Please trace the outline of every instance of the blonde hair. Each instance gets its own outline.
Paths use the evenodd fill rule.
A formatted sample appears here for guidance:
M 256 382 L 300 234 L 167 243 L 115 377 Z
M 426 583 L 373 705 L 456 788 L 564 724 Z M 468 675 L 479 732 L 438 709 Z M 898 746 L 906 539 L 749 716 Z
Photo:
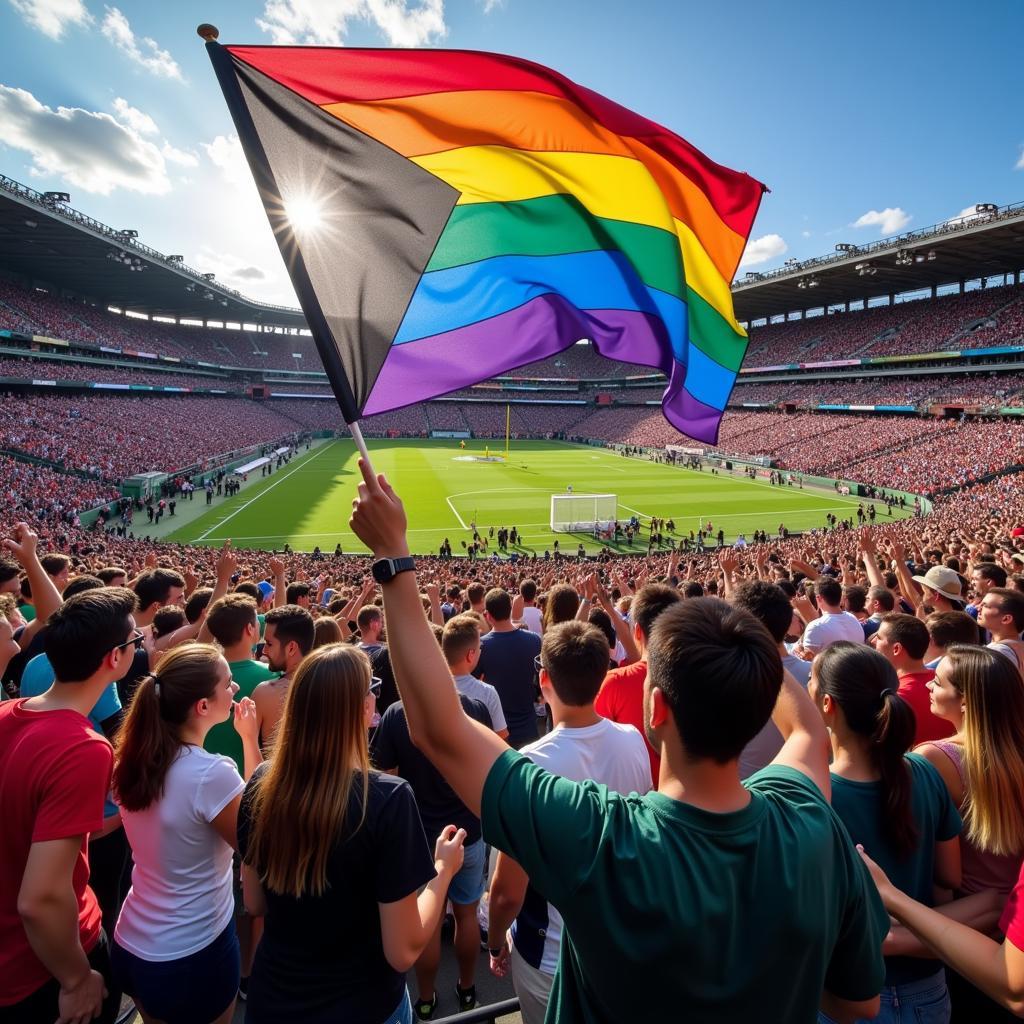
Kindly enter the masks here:
M 252 811 L 253 825 L 246 863 L 254 867 L 264 885 L 274 892 L 296 897 L 323 895 L 328 886 L 327 871 L 329 859 L 350 820 L 353 798 L 359 805 L 358 820 L 348 832 L 351 836 L 365 821 L 370 767 L 363 707 L 371 676 L 369 658 L 351 645 L 331 644 L 313 650 L 300 664 L 290 686 L 276 736 L 274 754 L 255 790 Z
M 967 799 L 964 816 L 967 838 L 978 848 L 997 855 L 1016 855 L 1024 851 L 1024 804 L 1020 801 L 1024 787 L 1024 753 L 1021 748 L 1024 731 L 1024 682 L 1019 671 L 1005 655 L 986 648 L 966 645 L 951 645 L 947 650 L 951 671 L 951 681 L 964 698 L 963 750 Z

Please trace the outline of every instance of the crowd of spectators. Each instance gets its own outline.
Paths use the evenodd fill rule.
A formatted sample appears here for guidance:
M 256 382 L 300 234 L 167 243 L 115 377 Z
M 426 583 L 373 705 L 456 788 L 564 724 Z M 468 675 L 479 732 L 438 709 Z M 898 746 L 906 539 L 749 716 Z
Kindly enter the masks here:
M 1018 342 L 1024 332 L 1024 313 L 1015 290 L 1004 287 L 993 287 L 937 297 L 830 314 L 757 327 L 751 330 L 747 366 L 763 366 L 881 356 L 984 347 Z
M 38 532 L 6 522 L 0 610 L 0 666 L 8 692 L 0 713 L 4 874 L 0 900 L 5 954 L 21 963 L 0 994 L 0 1012 L 111 1022 L 122 989 L 158 1019 L 227 1020 L 240 993 L 253 1020 L 313 1012 L 408 1024 L 414 1013 L 403 975 L 416 966 L 418 1019 L 474 1007 L 478 903 L 489 885 L 484 922 L 491 971 L 511 977 L 527 1024 L 569 1013 L 653 1020 L 697 1003 L 747 1019 L 785 1002 L 797 1019 L 896 1019 L 920 1006 L 931 1020 L 1001 1020 L 1022 1006 L 1024 817 L 1016 784 L 1023 742 L 1024 474 L 1008 475 L 940 497 L 930 516 L 685 554 L 494 563 L 427 557 L 379 588 L 366 557 L 200 549 L 81 531 L 71 519 L 22 505 Z M 1017 457 L 1020 439 L 1012 423 L 946 422 L 914 442 L 918 462 L 981 472 Z M 388 490 L 366 478 L 352 526 L 377 557 L 407 553 L 405 515 Z M 457 993 L 437 993 L 433 939 L 449 897 L 454 907 L 459 970 Z M 647 985 L 623 985 L 621 963 L 642 943 Z M 291 857 L 327 874 L 324 887 L 276 870 Z M 328 833 L 310 826 L 310 804 L 325 808 L 342 793 Z M 489 879 L 474 844 L 483 839 L 502 853 Z M 374 882 L 358 900 L 349 884 L 357 864 Z M 536 943 L 538 912 L 562 942 Z M 232 846 L 241 854 L 241 888 L 232 901 Z M 756 414 L 735 436 L 765 431 L 769 414 Z M 736 928 L 759 937 L 758 951 L 735 947 Z M 879 423 L 857 417 L 835 441 Z M 75 891 L 66 920 L 52 892 Z M 458 929 L 469 927 L 473 956 L 464 956 Z M 266 919 L 255 957 L 252 917 Z M 201 896 L 181 887 L 202 872 Z M 101 695 L 112 702 L 84 724 Z M 942 771 L 945 755 L 965 771 Z M 69 855 L 47 859 L 57 841 Z
M 189 397 L 125 397 L 65 396 L 50 395 L 10 396 L 0 403 L 0 445 L 114 482 L 139 472 L 155 471 L 168 472 L 193 465 L 220 454 L 294 435 L 301 427 L 268 404 L 238 399 L 208 399 Z

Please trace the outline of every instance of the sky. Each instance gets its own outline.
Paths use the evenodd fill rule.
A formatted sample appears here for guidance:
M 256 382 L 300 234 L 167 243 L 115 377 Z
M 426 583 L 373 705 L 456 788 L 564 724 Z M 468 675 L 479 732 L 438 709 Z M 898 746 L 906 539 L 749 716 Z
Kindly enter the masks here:
M 748 172 L 769 186 L 738 274 L 830 252 L 838 241 L 864 242 L 961 216 L 975 204 L 1024 201 L 1024 64 L 1018 53 L 1024 33 L 1024 1 L 885 0 L 845 4 L 795 1 L 700 4 L 687 0 L 240 0 L 155 2 L 86 0 L 0 0 L 0 172 L 39 190 L 70 191 L 74 207 L 114 227 L 138 229 L 140 240 L 264 301 L 297 304 L 196 27 L 204 21 L 218 25 L 221 43 L 299 43 L 344 46 L 420 46 L 499 51 L 540 62 L 668 127 L 723 164 Z

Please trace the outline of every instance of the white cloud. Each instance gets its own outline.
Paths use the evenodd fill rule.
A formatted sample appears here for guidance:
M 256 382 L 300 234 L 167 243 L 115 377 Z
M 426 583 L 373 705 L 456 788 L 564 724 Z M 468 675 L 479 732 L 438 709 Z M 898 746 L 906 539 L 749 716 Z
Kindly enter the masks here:
M 126 16 L 116 7 L 107 7 L 102 24 L 103 35 L 116 47 L 120 49 L 129 59 L 154 75 L 183 81 L 183 76 L 179 67 L 168 51 L 160 48 L 156 41 L 149 37 L 136 37 Z
M 361 20 L 374 24 L 393 46 L 421 46 L 446 35 L 447 29 L 444 19 L 444 0 L 319 0 L 265 0 L 263 16 L 255 20 L 259 28 L 270 35 L 275 44 L 298 44 L 343 45 L 350 21 Z
M 141 136 L 136 129 L 103 112 L 95 112 L 75 107 L 59 107 L 55 110 L 39 102 L 31 93 L 21 89 L 0 85 L 0 143 L 28 153 L 32 161 L 31 172 L 36 175 L 59 176 L 73 186 L 89 192 L 107 195 L 119 188 L 146 194 L 165 194 L 171 189 L 164 158 L 158 146 Z
M 856 228 L 862 228 L 875 226 L 879 227 L 881 236 L 885 236 L 898 233 L 910 222 L 911 218 L 902 208 L 886 208 L 880 211 L 872 209 L 861 216 L 849 226 Z
M 1022 145 L 1020 155 L 1015 165 L 1015 169 L 1020 170 L 1024 170 L 1024 145 Z
M 253 180 L 238 137 L 233 134 L 229 136 L 218 135 L 211 143 L 204 143 L 203 147 L 212 163 L 217 167 L 225 183 L 233 187 L 248 186 L 254 189 Z
M 67 27 L 71 25 L 86 26 L 93 20 L 82 0 L 11 0 L 12 5 L 27 23 L 52 39 L 59 40 Z
M 113 107 L 118 120 L 140 134 L 155 135 L 159 133 L 159 129 L 153 119 L 147 114 L 131 106 L 125 99 L 119 97 L 114 100 Z
M 812 231 L 808 230 L 801 231 L 801 236 L 806 239 L 812 237 Z
M 769 261 L 785 253 L 788 249 L 788 245 L 778 233 L 771 233 L 749 241 L 744 251 L 739 267 L 741 268 L 759 265 Z
M 975 218 L 981 216 L 976 210 L 975 204 L 971 204 L 944 222 L 948 224 L 957 223 Z
M 263 268 L 248 260 L 242 260 L 232 254 L 223 252 L 208 244 L 202 244 L 195 257 L 194 265 L 203 272 L 215 272 L 218 282 L 245 292 L 247 287 L 251 290 L 254 282 L 260 282 L 268 280 L 268 274 Z
M 178 149 L 165 140 L 161 148 L 161 153 L 167 161 L 184 167 L 197 167 L 199 164 L 199 158 L 197 154 L 190 150 L 186 151 Z

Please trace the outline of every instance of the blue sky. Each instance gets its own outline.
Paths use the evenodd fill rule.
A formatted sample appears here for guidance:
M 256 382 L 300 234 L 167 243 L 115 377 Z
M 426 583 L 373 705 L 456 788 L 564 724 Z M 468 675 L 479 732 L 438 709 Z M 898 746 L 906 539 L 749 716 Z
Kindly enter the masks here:
M 809 2 L 697 4 L 684 0 L 365 0 L 180 0 L 174 3 L 128 0 L 0 0 L 0 172 L 40 189 L 68 190 L 77 208 L 117 227 L 137 228 L 141 239 L 256 297 L 292 304 L 293 296 L 195 26 L 205 20 L 219 25 L 222 43 L 303 42 L 361 46 L 418 45 L 494 50 L 538 60 L 675 130 L 718 161 L 749 172 L 771 187 L 755 226 L 742 272 L 831 251 L 836 241 L 868 240 L 946 220 L 978 202 L 1024 201 L 1024 72 L 1018 49 L 1024 34 L 1024 3 L 1014 0 L 829 3 Z

